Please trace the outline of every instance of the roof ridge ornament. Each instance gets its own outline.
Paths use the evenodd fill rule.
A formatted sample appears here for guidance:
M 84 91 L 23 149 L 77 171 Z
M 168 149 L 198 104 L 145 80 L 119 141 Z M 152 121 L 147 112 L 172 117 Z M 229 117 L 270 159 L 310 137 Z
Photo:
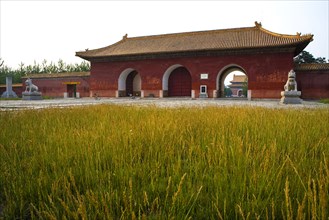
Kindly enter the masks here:
M 128 38 L 128 34 L 125 34 L 122 39 L 122 40 L 126 40 Z
M 255 24 L 256 28 L 261 28 L 262 26 L 261 22 L 259 22 L 255 21 Z

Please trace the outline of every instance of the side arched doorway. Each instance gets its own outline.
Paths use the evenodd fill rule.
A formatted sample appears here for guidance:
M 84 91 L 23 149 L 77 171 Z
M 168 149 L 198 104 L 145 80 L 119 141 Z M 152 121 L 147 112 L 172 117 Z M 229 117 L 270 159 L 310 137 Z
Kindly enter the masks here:
M 141 78 L 137 71 L 132 71 L 132 72 L 128 74 L 126 81 L 126 96 L 140 96 L 141 94 Z
M 217 76 L 216 83 L 217 96 L 218 98 L 231 97 L 247 97 L 248 85 L 248 77 L 246 71 L 240 66 L 233 64 L 226 66 L 220 70 Z M 225 81 L 227 81 L 227 78 L 230 74 L 233 78 L 229 81 L 229 85 L 225 85 Z M 230 93 L 229 97 L 226 93 Z
M 163 77 L 163 89 L 165 93 L 165 96 L 174 97 L 191 97 L 192 83 L 192 78 L 190 72 L 184 67 L 180 65 L 176 64 L 176 65 L 171 66 L 165 73 Z
M 128 68 L 121 73 L 118 80 L 118 96 L 121 97 L 137 96 L 141 96 L 141 77 L 139 73 L 135 70 L 130 68 Z

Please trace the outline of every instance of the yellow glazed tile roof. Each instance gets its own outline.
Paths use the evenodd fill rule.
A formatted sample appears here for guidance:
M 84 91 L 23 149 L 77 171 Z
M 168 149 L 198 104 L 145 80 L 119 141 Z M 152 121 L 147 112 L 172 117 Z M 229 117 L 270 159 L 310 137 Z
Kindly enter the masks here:
M 295 64 L 294 70 L 297 71 L 312 71 L 325 70 L 329 71 L 329 63 L 305 63 L 301 64 Z
M 63 73 L 54 73 L 36 74 L 29 74 L 26 76 L 21 77 L 24 78 L 32 78 L 30 79 L 37 78 L 54 78 L 71 77 L 81 77 L 90 76 L 90 72 L 65 72 Z
M 298 33 L 295 35 L 287 35 L 274 33 L 262 28 L 260 23 L 255 22 L 255 26 L 251 27 L 227 29 L 192 32 L 158 35 L 128 38 L 126 34 L 121 41 L 106 47 L 92 50 L 76 52 L 76 55 L 84 59 L 121 56 L 128 56 L 150 54 L 155 54 L 179 52 L 204 51 L 216 51 L 259 48 L 274 47 L 299 47 L 295 53 L 301 52 L 313 39 L 313 35 L 309 34 L 305 35 Z
M 245 82 L 247 78 L 246 75 L 235 75 L 234 73 L 233 78 L 233 80 L 229 82 L 234 83 L 232 82 L 237 83 L 241 83 Z

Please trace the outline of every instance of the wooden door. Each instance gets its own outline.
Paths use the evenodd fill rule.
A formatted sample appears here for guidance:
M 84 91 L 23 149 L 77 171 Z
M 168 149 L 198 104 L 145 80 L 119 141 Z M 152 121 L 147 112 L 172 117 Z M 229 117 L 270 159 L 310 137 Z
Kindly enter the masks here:
M 172 71 L 172 72 L 169 77 L 168 84 L 168 95 L 172 97 L 179 97 L 186 96 L 190 97 L 191 95 L 192 81 L 191 76 L 189 72 L 186 68 L 182 67 L 180 67 Z
M 137 74 L 137 71 L 133 71 L 129 74 L 128 75 L 126 79 L 126 96 L 134 96 L 134 92 L 133 90 L 134 88 L 133 83 L 134 79 Z

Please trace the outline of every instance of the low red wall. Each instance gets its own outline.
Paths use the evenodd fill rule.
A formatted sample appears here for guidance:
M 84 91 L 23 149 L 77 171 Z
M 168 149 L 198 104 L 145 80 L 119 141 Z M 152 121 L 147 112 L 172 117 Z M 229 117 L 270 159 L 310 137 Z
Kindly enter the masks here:
M 43 93 L 42 94 L 43 96 L 47 96 L 55 98 L 63 98 L 65 92 L 69 92 L 67 90 L 67 83 L 74 82 L 72 83 L 79 82 L 76 86 L 76 92 L 80 92 L 80 97 L 88 97 L 90 96 L 89 89 L 89 77 L 53 77 L 51 78 L 32 78 L 32 83 L 39 87 L 39 91 Z M 23 82 L 23 86 L 25 90 L 25 85 Z M 24 83 L 26 79 L 23 79 Z
M 305 99 L 318 99 L 329 98 L 329 70 L 314 70 L 312 71 L 296 71 L 296 78 L 298 90 L 300 90 L 302 94 L 302 98 Z

